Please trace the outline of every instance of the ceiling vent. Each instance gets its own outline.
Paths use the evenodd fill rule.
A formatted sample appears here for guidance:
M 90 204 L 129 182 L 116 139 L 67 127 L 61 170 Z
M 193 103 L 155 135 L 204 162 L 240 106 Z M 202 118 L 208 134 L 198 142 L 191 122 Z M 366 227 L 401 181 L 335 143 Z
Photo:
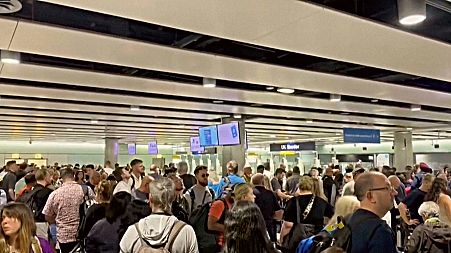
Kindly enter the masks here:
M 19 11 L 22 9 L 22 5 L 20 1 L 18 0 L 0 0 L 0 14 L 5 14 L 14 13 Z

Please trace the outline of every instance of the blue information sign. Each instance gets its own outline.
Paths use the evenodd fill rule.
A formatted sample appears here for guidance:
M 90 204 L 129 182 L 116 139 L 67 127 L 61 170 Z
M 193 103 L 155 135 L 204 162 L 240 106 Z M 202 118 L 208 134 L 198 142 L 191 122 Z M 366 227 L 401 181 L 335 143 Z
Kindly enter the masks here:
M 348 128 L 344 128 L 343 131 L 343 135 L 344 143 L 380 143 L 380 130 L 376 129 L 368 129 Z

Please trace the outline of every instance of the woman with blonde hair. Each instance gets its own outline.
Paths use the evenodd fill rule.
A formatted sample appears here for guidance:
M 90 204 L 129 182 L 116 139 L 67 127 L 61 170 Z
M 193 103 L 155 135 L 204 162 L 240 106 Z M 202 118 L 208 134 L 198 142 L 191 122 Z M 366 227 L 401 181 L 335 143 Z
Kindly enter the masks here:
M 95 199 L 95 203 L 88 208 L 86 212 L 86 216 L 84 222 L 80 225 L 80 229 L 79 233 L 81 238 L 86 238 L 89 232 L 96 222 L 104 218 L 106 214 L 106 210 L 112 196 L 113 189 L 115 184 L 110 181 L 102 180 L 95 188 L 95 192 L 96 196 Z
M 313 180 L 313 193 L 314 195 L 319 197 L 326 201 L 327 201 L 327 197 L 325 196 L 324 191 L 322 187 L 320 187 L 320 183 L 318 178 L 312 178 Z
M 243 184 L 239 184 L 235 185 L 232 196 L 234 202 L 242 201 L 246 201 L 255 202 L 255 196 L 253 193 L 253 189 L 251 185 L 246 183 L 241 183 Z
M 343 196 L 338 199 L 335 206 L 335 211 L 334 215 L 329 221 L 326 227 L 332 226 L 336 224 L 338 216 L 345 217 L 353 213 L 360 207 L 360 203 L 357 198 L 358 197 L 352 196 Z
M 0 228 L 0 253 L 54 253 L 52 247 L 47 240 L 36 236 L 36 227 L 32 212 L 24 203 L 12 202 L 7 204 L 1 209 L 0 216 L 1 227 Z

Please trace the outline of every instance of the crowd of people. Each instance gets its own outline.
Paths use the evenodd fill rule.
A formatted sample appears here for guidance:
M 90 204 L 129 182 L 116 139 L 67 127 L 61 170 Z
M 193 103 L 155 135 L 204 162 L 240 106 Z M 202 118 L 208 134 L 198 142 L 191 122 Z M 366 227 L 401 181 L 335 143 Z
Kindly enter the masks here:
M 441 252 L 451 252 L 451 170 L 447 168 L 434 172 L 425 162 L 413 167 L 408 166 L 402 173 L 387 165 L 380 169 L 366 169 L 358 165 L 344 168 L 332 165 L 325 169 L 313 168 L 302 176 L 299 167 L 295 166 L 289 172 L 283 163 L 272 173 L 268 162 L 258 166 L 255 171 L 250 167 L 244 167 L 241 174 L 237 162 L 231 160 L 227 165 L 227 174 L 220 178 L 215 177 L 216 173 L 205 166 L 197 166 L 190 175 L 187 163 L 170 164 L 161 169 L 154 165 L 150 165 L 150 172 L 146 175 L 143 162 L 135 158 L 127 166 L 121 167 L 107 162 L 104 167 L 89 165 L 73 165 L 41 167 L 9 161 L 0 173 L 0 222 L 0 253 L 101 252 L 112 252 L 233 253 L 312 252 L 312 245 L 306 248 L 307 242 L 317 240 L 319 236 L 334 238 L 335 244 L 322 243 L 323 252 Z M 347 237 L 338 238 L 343 228 L 348 229 Z

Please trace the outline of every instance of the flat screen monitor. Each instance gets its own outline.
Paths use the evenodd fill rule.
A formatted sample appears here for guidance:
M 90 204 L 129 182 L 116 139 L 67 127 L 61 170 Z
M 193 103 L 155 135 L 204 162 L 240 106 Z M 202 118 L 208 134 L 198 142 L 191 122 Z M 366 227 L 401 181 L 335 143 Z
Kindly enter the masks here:
M 136 143 L 132 143 L 128 144 L 128 154 L 131 155 L 136 155 Z
M 239 125 L 238 122 L 231 122 L 233 123 L 222 124 L 217 126 L 218 131 L 218 135 L 219 145 L 225 145 L 223 146 L 232 145 L 239 145 L 240 143 Z
M 213 126 L 211 126 L 199 128 L 199 132 L 200 144 L 202 147 L 211 146 L 217 146 L 218 144 L 218 139 L 217 126 L 215 125 Z
M 158 150 L 157 141 L 150 141 L 148 144 L 148 153 L 151 155 L 156 155 L 158 154 Z
M 200 137 L 198 136 L 194 137 L 191 137 L 190 140 L 190 148 L 191 152 L 196 153 L 200 153 L 205 151 L 205 148 L 200 145 Z

